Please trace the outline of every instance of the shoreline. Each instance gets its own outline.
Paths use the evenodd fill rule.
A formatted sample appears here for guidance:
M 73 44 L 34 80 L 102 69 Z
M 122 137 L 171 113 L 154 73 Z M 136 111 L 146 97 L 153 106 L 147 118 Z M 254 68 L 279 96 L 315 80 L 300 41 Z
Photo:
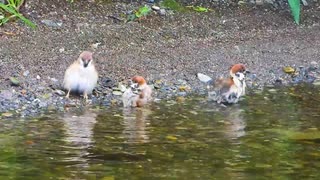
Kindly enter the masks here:
M 97 92 L 104 99 L 102 105 L 107 106 L 113 103 L 112 87 L 117 86 L 118 81 L 125 83 L 127 79 L 135 75 L 142 75 L 157 88 L 156 97 L 162 98 L 173 95 L 182 96 L 203 91 L 205 85 L 198 81 L 195 74 L 200 72 L 208 75 L 213 78 L 228 75 L 228 69 L 232 64 L 241 63 L 245 64 L 251 73 L 249 89 L 257 89 L 272 85 L 279 85 L 284 86 L 304 82 L 317 84 L 320 78 L 319 64 L 320 60 L 320 14 L 317 7 L 304 9 L 302 22 L 300 26 L 295 25 L 288 11 L 278 11 L 262 8 L 226 10 L 226 12 L 194 13 L 169 13 L 164 16 L 153 14 L 149 15 L 146 19 L 127 23 L 116 20 L 107 16 L 121 17 L 120 12 L 126 12 L 135 8 L 137 4 L 132 5 L 122 3 L 89 5 L 82 1 L 77 4 L 68 4 L 64 1 L 52 2 L 38 1 L 34 4 L 28 4 L 24 11 L 30 19 L 38 24 L 38 28 L 34 31 L 20 22 L 7 23 L 3 28 L 2 32 L 12 32 L 13 35 L 1 35 L 0 48 L 0 70 L 2 74 L 0 78 L 0 113 L 7 112 L 21 111 L 24 116 L 37 116 L 44 108 L 63 110 L 66 102 L 60 91 L 65 69 L 76 59 L 83 50 L 89 50 L 94 52 L 93 56 L 99 73 L 99 78 Z M 43 19 L 63 23 L 58 27 L 53 27 L 42 23 Z M 287 72 L 294 70 L 299 73 L 292 79 L 292 74 L 284 72 L 284 67 L 290 67 Z M 12 86 L 10 80 L 14 76 L 19 82 L 19 86 Z M 93 97 L 93 103 L 102 101 Z

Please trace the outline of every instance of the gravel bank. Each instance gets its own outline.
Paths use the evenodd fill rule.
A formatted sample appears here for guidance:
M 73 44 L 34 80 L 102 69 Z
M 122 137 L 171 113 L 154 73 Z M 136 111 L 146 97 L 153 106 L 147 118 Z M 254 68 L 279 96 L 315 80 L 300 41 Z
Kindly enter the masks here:
M 0 30 L 0 71 L 2 75 L 0 79 L 1 88 L 0 97 L 0 112 L 8 112 L 1 116 L 30 116 L 49 109 L 57 109 L 63 111 L 66 106 L 78 106 L 80 99 L 75 97 L 69 101 L 65 100 L 61 91 L 61 84 L 65 70 L 78 56 L 84 50 L 94 51 L 94 56 L 100 76 L 98 89 L 92 98 L 92 105 L 107 105 L 119 103 L 119 96 L 113 95 L 114 87 L 120 82 L 125 83 L 128 78 L 138 74 L 146 77 L 148 81 L 156 87 L 156 96 L 160 98 L 175 96 L 184 96 L 192 92 L 203 92 L 204 86 L 194 77 L 197 72 L 205 73 L 213 77 L 226 76 L 231 65 L 235 63 L 244 63 L 252 73 L 248 79 L 251 89 L 262 88 L 266 85 L 287 85 L 303 82 L 317 83 L 320 73 L 318 67 L 320 52 L 320 17 L 319 4 L 315 3 L 311 6 L 304 7 L 302 17 L 302 24 L 298 26 L 294 24 L 287 9 L 273 8 L 269 6 L 241 5 L 223 6 L 224 8 L 213 7 L 213 11 L 207 13 L 187 12 L 182 13 L 166 10 L 164 16 L 154 12 L 139 21 L 126 22 L 124 16 L 141 5 L 137 3 L 126 4 L 120 2 L 109 4 L 83 1 L 71 4 L 64 0 L 48 1 L 35 0 L 32 4 L 28 2 L 22 12 L 39 26 L 35 31 L 18 22 L 9 23 Z M 295 75 L 284 72 L 283 68 L 289 66 L 296 70 Z M 14 77 L 19 81 L 18 85 L 13 86 L 10 77 Z

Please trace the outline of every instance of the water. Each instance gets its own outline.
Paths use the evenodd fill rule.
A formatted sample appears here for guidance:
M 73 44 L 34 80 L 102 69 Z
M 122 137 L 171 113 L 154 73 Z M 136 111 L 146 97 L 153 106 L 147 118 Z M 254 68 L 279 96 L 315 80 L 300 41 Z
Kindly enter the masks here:
M 119 179 L 302 179 L 315 179 L 320 176 L 320 130 L 320 99 L 319 88 L 304 86 L 287 88 L 277 89 L 268 89 L 262 92 L 251 93 L 240 104 L 224 107 L 206 101 L 204 97 L 190 97 L 180 104 L 174 100 L 151 104 L 150 108 L 127 110 L 116 107 L 101 109 L 71 109 L 64 114 L 50 114 L 36 119 L 0 119 L 0 161 L 0 179 L 100 179 L 104 180 Z

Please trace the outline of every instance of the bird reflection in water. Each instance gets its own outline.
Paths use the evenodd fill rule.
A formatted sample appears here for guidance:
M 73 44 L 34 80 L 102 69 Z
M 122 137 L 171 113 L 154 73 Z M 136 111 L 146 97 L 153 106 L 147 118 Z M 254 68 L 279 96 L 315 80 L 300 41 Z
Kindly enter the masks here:
M 150 124 L 148 118 L 148 117 L 151 113 L 151 110 L 146 108 L 124 108 L 123 110 L 124 124 L 124 128 L 123 133 L 124 137 L 126 137 L 128 143 L 145 143 L 149 142 L 148 131 L 148 127 L 146 127 Z
M 221 112 L 224 114 L 225 120 L 225 129 L 224 133 L 227 138 L 232 139 L 237 139 L 245 135 L 246 133 L 245 131 L 246 123 L 243 117 L 243 111 L 245 111 L 238 106 L 231 106 Z
M 66 134 L 65 140 L 67 144 L 66 147 L 68 149 L 66 153 L 71 153 L 65 160 L 67 162 L 73 162 L 77 165 L 80 165 L 82 167 L 88 166 L 86 157 L 89 153 L 88 151 L 90 147 L 93 143 L 93 128 L 96 122 L 97 113 L 88 110 L 84 110 L 80 112 L 66 112 L 63 117 L 64 124 L 65 128 L 65 136 Z

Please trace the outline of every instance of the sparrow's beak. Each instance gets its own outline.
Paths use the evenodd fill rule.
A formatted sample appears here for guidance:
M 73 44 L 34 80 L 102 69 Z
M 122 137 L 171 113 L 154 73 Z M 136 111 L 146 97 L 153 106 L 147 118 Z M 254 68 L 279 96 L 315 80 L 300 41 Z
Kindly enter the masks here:
M 91 59 L 82 59 L 84 68 L 88 67 L 89 63 L 90 63 Z
M 86 69 L 87 65 L 88 67 L 89 61 L 84 61 L 84 66 Z
M 130 86 L 133 93 L 137 94 L 139 91 L 138 87 L 138 83 L 132 83 Z

